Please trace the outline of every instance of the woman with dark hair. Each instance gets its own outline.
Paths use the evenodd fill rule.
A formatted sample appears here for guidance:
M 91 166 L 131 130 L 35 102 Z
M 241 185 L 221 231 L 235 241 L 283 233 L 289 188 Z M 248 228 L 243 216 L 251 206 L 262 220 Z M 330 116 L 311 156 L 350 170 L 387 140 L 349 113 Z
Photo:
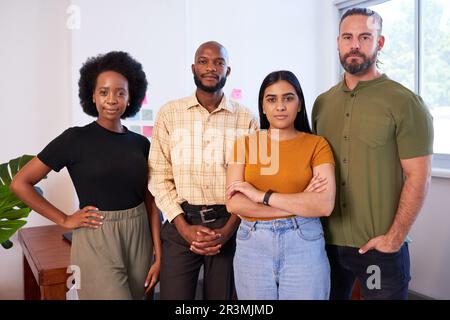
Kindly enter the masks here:
M 302 90 L 299 81 L 291 71 L 278 71 L 270 74 L 264 79 L 259 92 L 259 108 L 261 131 L 238 139 L 235 144 L 233 158 L 228 164 L 226 204 L 228 211 L 241 216 L 241 223 L 237 233 L 236 250 L 234 261 L 234 275 L 238 299 L 328 299 L 330 284 L 329 265 L 325 250 L 325 245 L 320 217 L 330 215 L 334 206 L 335 188 L 333 155 L 327 142 L 321 137 L 311 134 Z
M 71 263 L 78 274 L 73 274 L 79 299 L 142 299 L 158 282 L 160 263 L 160 216 L 153 197 L 148 190 L 148 167 L 147 162 L 150 144 L 147 138 L 129 131 L 120 121 L 139 112 L 147 87 L 147 80 L 141 64 L 124 52 L 110 52 L 87 60 L 80 70 L 79 91 L 80 102 L 84 112 L 98 119 L 85 126 L 69 128 L 51 142 L 14 177 L 11 188 L 30 208 L 64 228 L 73 229 L 71 252 Z M 52 170 L 59 172 L 63 167 L 67 167 L 79 199 L 79 210 L 71 215 L 67 215 L 38 194 L 33 187 Z

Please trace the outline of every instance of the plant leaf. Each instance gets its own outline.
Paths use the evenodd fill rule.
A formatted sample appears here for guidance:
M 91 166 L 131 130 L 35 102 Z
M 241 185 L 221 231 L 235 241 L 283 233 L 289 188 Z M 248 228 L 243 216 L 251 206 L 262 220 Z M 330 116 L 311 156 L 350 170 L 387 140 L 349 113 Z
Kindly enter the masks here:
M 30 155 L 23 155 L 19 158 L 18 169 L 20 169 L 27 163 L 35 157 L 36 156 Z M 13 177 L 16 173 L 18 172 L 14 173 L 13 172 Z
M 0 221 L 0 243 L 2 243 L 6 241 L 20 228 L 26 224 L 26 220 L 14 220 L 10 221 L 6 220 L 4 221 Z
M 7 163 L 4 163 L 0 164 L 0 184 L 3 185 L 9 186 L 11 181 L 11 179 L 8 170 L 8 165 Z
M 27 223 L 26 220 L 21 219 L 28 217 L 31 209 L 24 203 L 13 193 L 9 189 L 12 179 L 23 166 L 35 157 L 31 155 L 22 155 L 22 156 L 11 160 L 7 163 L 0 164 L 0 244 L 6 249 L 11 248 L 13 244 L 9 239 L 16 231 Z M 36 191 L 42 195 L 42 191 L 39 187 L 35 187 Z
M 9 249 L 13 247 L 13 243 L 11 241 L 7 240 L 4 242 L 0 244 L 6 249 Z
M 22 155 L 22 156 L 11 160 L 7 163 L 0 164 L 0 185 L 5 185 L 9 187 L 10 183 L 11 183 L 12 179 L 22 167 L 32 159 L 35 157 L 31 155 Z
M 5 195 L 4 199 L 1 200 L 0 211 L 0 215 L 5 212 L 7 211 L 14 210 L 15 207 L 21 208 L 25 207 L 24 206 L 23 202 L 19 199 L 12 193 Z
M 0 220 L 0 230 L 3 229 L 12 229 L 16 228 L 21 227 L 26 224 L 26 221 L 24 220 Z M 1 240 L 0 242 L 2 242 Z
M 20 157 L 18 158 L 16 158 L 9 161 L 9 166 L 11 174 L 11 178 L 15 176 L 19 169 L 19 165 Z
M 0 214 L 0 220 L 2 219 L 15 220 L 28 217 L 28 216 L 31 211 L 31 209 L 29 208 L 21 208 L 23 209 L 13 210 L 8 211 Z

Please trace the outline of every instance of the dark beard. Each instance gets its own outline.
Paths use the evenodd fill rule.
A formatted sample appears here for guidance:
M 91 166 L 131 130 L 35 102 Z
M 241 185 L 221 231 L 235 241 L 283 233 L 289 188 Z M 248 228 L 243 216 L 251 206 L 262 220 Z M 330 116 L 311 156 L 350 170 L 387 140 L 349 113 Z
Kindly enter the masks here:
M 215 86 L 206 86 L 202 84 L 199 78 L 195 73 L 194 76 L 194 81 L 197 88 L 209 93 L 214 93 L 219 91 L 225 86 L 226 82 L 226 77 L 222 78 Z
M 374 51 L 376 52 L 369 58 L 364 54 L 358 51 L 351 51 L 343 56 L 342 58 L 340 55 L 340 60 L 342 67 L 343 65 L 344 70 L 353 75 L 361 73 L 363 73 L 367 70 L 375 63 L 377 59 L 378 51 Z M 351 55 L 357 55 L 363 58 L 363 62 L 359 64 L 355 62 L 346 63 L 347 58 Z

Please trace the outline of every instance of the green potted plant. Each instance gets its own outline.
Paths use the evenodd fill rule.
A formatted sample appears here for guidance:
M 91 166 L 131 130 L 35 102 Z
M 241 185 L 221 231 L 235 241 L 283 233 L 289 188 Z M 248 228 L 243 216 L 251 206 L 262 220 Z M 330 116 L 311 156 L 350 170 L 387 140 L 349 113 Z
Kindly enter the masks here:
M 9 162 L 0 164 L 0 244 L 6 249 L 12 248 L 13 244 L 9 239 L 15 234 L 17 230 L 24 226 L 26 222 L 25 218 L 27 218 L 31 210 L 28 206 L 21 201 L 15 194 L 11 192 L 9 188 L 13 177 L 27 162 L 31 160 L 34 156 L 30 155 L 24 155 L 18 158 L 10 160 Z M 42 190 L 38 187 L 35 187 L 38 192 L 42 195 Z

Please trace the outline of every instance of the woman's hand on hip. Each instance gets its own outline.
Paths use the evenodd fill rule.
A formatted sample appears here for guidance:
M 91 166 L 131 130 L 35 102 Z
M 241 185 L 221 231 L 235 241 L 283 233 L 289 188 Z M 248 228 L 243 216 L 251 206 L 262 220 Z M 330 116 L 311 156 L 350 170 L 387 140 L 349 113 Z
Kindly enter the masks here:
M 104 217 L 96 212 L 98 211 L 98 208 L 91 206 L 85 206 L 85 207 L 77 211 L 71 215 L 67 215 L 62 223 L 62 227 L 69 229 L 74 229 L 83 227 L 86 228 L 91 228 L 96 229 L 100 227 L 103 223 L 103 222 L 97 220 L 102 220 Z

